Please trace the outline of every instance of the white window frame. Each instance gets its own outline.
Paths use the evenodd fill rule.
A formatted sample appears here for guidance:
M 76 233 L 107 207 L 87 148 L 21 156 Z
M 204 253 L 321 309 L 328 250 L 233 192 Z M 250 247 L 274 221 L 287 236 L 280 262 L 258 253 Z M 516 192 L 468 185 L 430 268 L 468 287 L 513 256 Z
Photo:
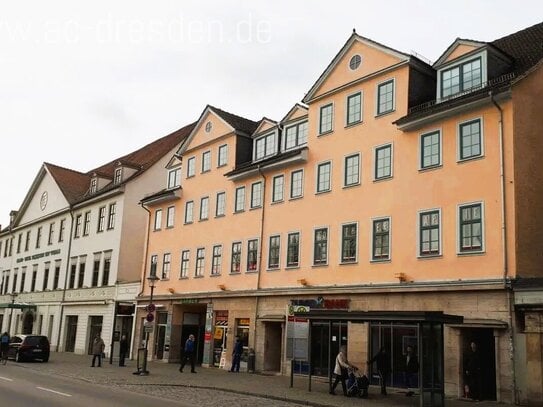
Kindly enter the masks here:
M 206 173 L 210 171 L 212 166 L 212 161 L 211 150 L 207 150 L 202 153 L 201 173 Z
M 114 184 L 117 185 L 121 183 L 122 182 L 123 174 L 123 169 L 121 166 L 120 168 L 116 168 L 114 174 Z
M 485 205 L 483 200 L 479 201 L 465 202 L 457 204 L 456 211 L 456 247 L 457 255 L 460 256 L 479 255 L 486 252 L 485 219 Z M 462 251 L 461 248 L 462 245 L 460 237 L 461 237 L 460 230 L 460 211 L 462 207 L 470 206 L 474 205 L 481 205 L 481 250 L 466 251 Z
M 250 208 L 252 209 L 261 208 L 262 206 L 263 187 L 263 183 L 262 181 L 258 181 L 251 184 L 251 189 Z M 254 188 L 258 185 L 260 186 L 258 194 L 258 197 L 254 192 Z
M 194 156 L 187 158 L 187 169 L 186 178 L 191 178 L 195 176 L 196 174 L 196 157 Z
M 194 277 L 196 278 L 200 278 L 204 277 L 205 273 L 205 247 L 198 247 L 196 250 L 195 267 L 194 272 L 195 270 Z M 199 268 L 199 262 L 200 258 L 202 261 L 201 268 Z M 203 257 L 199 257 L 199 252 L 202 251 L 203 255 Z M 201 273 L 198 272 L 201 271 Z
M 190 269 L 190 250 L 183 250 L 181 251 L 180 270 L 179 279 L 186 279 L 189 277 Z M 184 253 L 187 253 L 186 266 L 186 268 L 183 267 L 185 266 L 184 259 Z
M 205 196 L 200 199 L 199 218 L 200 221 L 208 220 L 209 218 L 209 211 L 210 207 L 209 202 L 209 196 Z M 204 211 L 203 211 L 205 208 L 205 214 Z M 204 204 L 205 201 L 205 206 Z
M 185 203 L 184 220 L 184 224 L 190 224 L 194 222 L 194 202 L 195 201 L 191 200 Z M 190 211 L 188 211 L 189 206 L 190 207 Z M 190 217 L 187 215 L 190 214 Z
M 221 191 L 216 194 L 216 196 L 215 217 L 221 217 L 225 216 L 226 212 L 226 193 L 225 191 Z M 219 203 L 219 196 L 223 196 L 222 206 Z M 219 213 L 219 209 L 221 209 L 221 207 L 223 212 Z
M 318 111 L 319 113 L 317 125 L 318 127 L 318 136 L 325 135 L 333 132 L 334 130 L 334 124 L 335 108 L 335 104 L 333 101 L 331 102 L 324 103 L 320 105 Z M 322 109 L 329 106 L 331 106 L 332 110 L 331 117 L 331 125 L 330 129 L 325 131 L 321 131 L 322 115 Z
M 477 116 L 457 123 L 456 128 L 457 137 L 456 135 L 457 164 L 458 163 L 479 159 L 485 157 L 484 140 L 484 125 L 483 116 Z M 480 142 L 481 154 L 479 155 L 465 158 L 461 158 L 461 136 L 462 138 L 461 129 L 462 125 L 479 120 L 480 130 Z
M 394 145 L 391 141 L 390 143 L 385 143 L 374 147 L 373 158 L 373 173 L 372 177 L 374 182 L 376 182 L 385 180 L 392 179 L 394 175 Z M 390 175 L 378 178 L 377 177 L 377 150 L 389 146 L 391 150 L 390 167 Z
M 418 162 L 419 160 L 418 167 L 419 171 L 428 170 L 438 168 L 443 166 L 443 145 L 442 128 L 436 128 L 425 131 L 419 135 L 419 147 Z M 424 167 L 423 164 L 423 148 L 422 141 L 424 137 L 434 134 L 434 133 L 438 132 L 439 142 L 439 160 L 438 164 L 436 164 Z
M 163 255 L 163 259 L 161 276 L 161 280 L 169 280 L 171 272 L 171 253 L 164 253 Z M 168 262 L 166 262 L 166 259 L 168 259 Z
M 472 60 L 479 58 L 481 59 L 481 84 L 485 84 L 488 80 L 487 75 L 487 50 L 482 50 L 481 52 L 473 54 L 469 54 L 464 57 L 460 59 L 456 59 L 442 66 L 437 70 L 436 83 L 437 91 L 436 89 L 437 100 L 440 101 L 442 100 L 442 76 L 443 72 L 454 68 L 462 65 Z M 462 91 L 457 94 L 447 96 L 445 100 L 448 100 L 458 95 L 462 95 L 464 91 Z
M 245 211 L 246 191 L 246 187 L 244 186 L 240 186 L 235 188 L 235 198 L 234 213 L 240 213 Z M 239 210 L 238 208 L 238 190 L 243 190 L 243 201 L 241 202 L 241 206 Z
M 282 135 L 282 151 L 289 151 L 300 147 L 301 146 L 307 145 L 307 142 L 309 130 L 308 127 L 309 125 L 307 117 L 288 123 L 284 125 L 284 129 Z M 297 128 L 296 133 L 296 144 L 290 147 L 287 147 L 287 130 L 293 127 Z M 306 125 L 306 133 L 305 142 L 301 143 L 298 141 L 300 140 L 299 135 L 299 126 L 305 123 Z
M 218 147 L 217 167 L 219 167 L 226 166 L 228 162 L 228 144 L 223 144 Z M 224 150 L 224 163 L 221 163 L 221 159 L 222 157 L 221 152 L 223 152 Z
M 344 222 L 340 224 L 339 231 L 340 240 L 339 249 L 339 257 L 338 257 L 340 265 L 344 265 L 354 264 L 358 263 L 360 246 L 359 238 L 360 232 L 360 226 L 358 221 L 352 221 L 350 222 Z M 356 226 L 356 242 L 355 259 L 351 261 L 343 261 L 343 242 L 344 238 L 343 233 L 343 227 L 349 225 L 353 225 L 354 223 Z
M 375 101 L 375 117 L 379 117 L 395 112 L 396 108 L 396 78 L 392 77 L 379 82 L 376 84 Z M 392 81 L 393 96 L 392 99 L 392 108 L 384 112 L 379 112 L 379 90 L 381 86 L 386 84 Z
M 168 172 L 167 184 L 167 188 L 170 189 L 175 188 L 181 185 L 181 167 L 175 167 L 177 168 L 170 169 Z M 172 174 L 173 176 L 173 184 L 169 183 L 172 179 Z
M 252 238 L 248 238 L 246 241 L 246 254 L 245 269 L 246 273 L 257 273 L 259 270 L 259 262 L 260 256 L 259 256 L 261 248 L 260 239 L 256 237 Z M 249 270 L 249 243 L 253 241 L 256 241 L 257 248 L 256 253 L 256 258 L 255 269 L 253 270 Z
M 283 174 L 277 174 L 279 175 L 275 175 L 272 179 L 272 195 L 271 193 L 272 204 L 282 202 L 284 201 L 285 187 L 285 175 Z M 275 179 L 277 179 L 278 178 L 282 178 L 283 182 L 282 183 L 281 194 L 281 198 L 276 200 L 275 197 Z
M 175 223 L 175 206 L 169 206 L 168 208 L 167 206 L 166 221 L 166 228 L 173 228 Z
M 354 126 L 363 122 L 363 113 L 364 109 L 363 108 L 364 99 L 363 90 L 358 90 L 356 91 L 351 93 L 345 96 L 345 118 L 344 127 L 350 127 Z M 350 98 L 359 94 L 360 96 L 360 119 L 357 121 L 350 123 L 349 122 L 349 98 Z
M 291 230 L 286 233 L 286 240 L 285 244 L 286 248 L 285 253 L 286 257 L 285 258 L 285 269 L 293 269 L 300 268 L 301 266 L 301 262 L 302 236 L 302 232 L 299 230 Z M 289 265 L 288 263 L 289 247 L 289 236 L 293 234 L 298 234 L 298 263 L 295 265 Z
M 279 145 L 279 139 L 277 130 L 273 130 L 275 131 L 268 132 L 259 136 L 254 139 L 253 146 L 253 161 L 256 162 L 264 160 L 277 154 Z M 259 140 L 264 140 L 264 155 L 261 157 L 257 157 L 257 145 Z M 269 137 L 273 137 L 273 151 L 268 153 L 267 148 L 268 143 L 267 140 Z
M 220 276 L 222 272 L 223 254 L 223 248 L 222 244 L 214 244 L 212 247 L 212 257 L 210 275 L 213 276 Z M 218 267 L 217 271 L 214 272 L 215 262 L 216 257 L 217 259 L 218 257 Z M 220 251 L 219 256 L 216 256 L 215 251 L 216 248 L 219 248 Z
M 303 198 L 304 194 L 304 184 L 305 172 L 303 168 L 299 169 L 297 169 L 290 172 L 289 193 L 289 199 L 292 200 L 299 199 Z M 293 196 L 292 194 L 293 174 L 300 172 L 301 172 L 302 176 L 301 183 L 301 192 L 299 196 Z
M 160 208 L 155 210 L 154 223 L 154 231 L 158 231 L 162 229 L 162 208 Z
M 319 162 L 316 164 L 315 171 L 315 194 L 319 194 L 326 193 L 332 191 L 332 175 L 333 177 L 332 168 L 332 162 L 331 160 L 327 160 L 325 161 Z M 329 182 L 328 187 L 327 189 L 319 190 L 320 172 L 320 168 L 325 165 L 329 165 Z
M 279 270 L 281 267 L 281 235 L 279 234 L 273 234 L 269 236 L 268 241 L 267 265 L 267 270 Z M 273 238 L 279 238 L 278 260 L 276 267 L 271 267 L 270 264 L 270 260 L 271 240 Z
M 431 208 L 427 209 L 422 209 L 417 211 L 417 246 L 416 257 L 420 259 L 434 258 L 442 256 L 443 242 L 442 232 L 443 228 L 442 216 L 442 212 L 441 208 Z M 432 254 L 421 254 L 421 228 L 422 226 L 420 222 L 421 216 L 423 214 L 429 213 L 431 212 L 438 212 L 439 220 L 439 249 L 438 253 Z
M 360 152 L 356 152 L 354 153 L 348 154 L 343 157 L 343 169 L 342 180 L 343 188 L 348 188 L 353 187 L 359 185 L 361 185 L 361 179 L 362 173 L 361 175 L 362 159 L 361 154 Z M 356 183 L 348 184 L 346 183 L 347 171 L 347 159 L 349 158 L 356 157 L 354 156 L 358 157 L 358 180 Z
M 370 262 L 375 263 L 390 262 L 392 259 L 392 227 L 391 216 L 381 216 L 377 217 L 370 218 L 370 226 L 369 230 L 370 236 Z M 389 243 L 389 250 L 387 258 L 374 258 L 374 252 L 373 254 L 374 244 L 374 229 L 373 229 L 375 221 L 383 221 L 388 219 L 389 227 L 388 233 Z
M 330 258 L 330 227 L 326 225 L 327 226 L 318 226 L 313 228 L 313 233 L 312 256 L 312 265 L 315 267 L 327 266 L 329 264 Z M 327 233 L 326 250 L 327 255 L 326 257 L 326 261 L 323 263 L 316 263 L 315 260 L 315 250 L 316 238 L 315 240 L 316 230 L 326 229 Z

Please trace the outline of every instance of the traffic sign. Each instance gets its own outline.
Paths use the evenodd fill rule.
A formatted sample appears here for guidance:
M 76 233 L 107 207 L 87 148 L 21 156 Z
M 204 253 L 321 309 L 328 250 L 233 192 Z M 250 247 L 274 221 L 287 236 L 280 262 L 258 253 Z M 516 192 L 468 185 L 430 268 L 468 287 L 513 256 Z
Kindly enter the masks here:
M 149 322 L 153 322 L 154 320 L 154 314 L 150 312 L 150 313 L 147 314 L 146 319 Z
M 148 312 L 153 312 L 157 309 L 156 308 L 155 304 L 152 304 L 152 303 L 148 305 L 147 308 Z
M 153 331 L 154 325 L 155 324 L 147 324 L 149 325 L 144 325 L 144 332 L 147 333 L 151 333 Z

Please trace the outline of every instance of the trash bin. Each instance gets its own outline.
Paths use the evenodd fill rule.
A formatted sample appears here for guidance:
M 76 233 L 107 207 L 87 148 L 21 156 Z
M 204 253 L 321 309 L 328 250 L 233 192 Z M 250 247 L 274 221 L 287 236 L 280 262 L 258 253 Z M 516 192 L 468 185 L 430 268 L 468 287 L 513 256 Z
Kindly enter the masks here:
M 247 367 L 247 371 L 253 373 L 255 372 L 255 353 L 254 349 L 250 348 L 249 348 L 248 352 Z

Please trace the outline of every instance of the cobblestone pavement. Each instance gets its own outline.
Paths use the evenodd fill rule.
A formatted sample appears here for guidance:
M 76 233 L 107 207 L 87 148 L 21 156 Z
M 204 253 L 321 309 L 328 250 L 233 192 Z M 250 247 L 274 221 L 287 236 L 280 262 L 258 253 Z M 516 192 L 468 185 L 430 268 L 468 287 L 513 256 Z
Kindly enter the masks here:
M 92 383 L 97 383 L 109 386 L 117 386 L 133 392 L 151 394 L 163 398 L 187 401 L 196 406 L 203 405 L 207 407 L 246 406 L 295 407 L 305 405 L 320 407 L 388 406 L 419 406 L 419 397 L 405 398 L 405 392 L 391 390 L 388 397 L 380 396 L 378 388 L 370 388 L 370 398 L 365 400 L 328 395 L 328 382 L 313 379 L 311 392 L 308 388 L 308 377 L 295 377 L 293 388 L 289 386 L 290 378 L 285 376 L 273 376 L 243 373 L 230 373 L 224 370 L 215 368 L 197 368 L 198 374 L 192 374 L 187 370 L 183 373 L 178 372 L 178 365 L 159 362 L 149 362 L 148 369 L 151 373 L 147 376 L 134 375 L 135 361 L 128 361 L 128 367 L 120 367 L 105 361 L 101 367 L 90 368 L 91 357 L 84 355 L 76 355 L 69 353 L 52 353 L 49 363 L 21 363 L 9 362 L 26 369 L 38 371 L 51 375 L 75 378 Z M 455 399 L 446 399 L 446 406 L 463 407 L 472 404 L 487 407 L 504 405 L 494 402 L 465 403 L 466 401 Z

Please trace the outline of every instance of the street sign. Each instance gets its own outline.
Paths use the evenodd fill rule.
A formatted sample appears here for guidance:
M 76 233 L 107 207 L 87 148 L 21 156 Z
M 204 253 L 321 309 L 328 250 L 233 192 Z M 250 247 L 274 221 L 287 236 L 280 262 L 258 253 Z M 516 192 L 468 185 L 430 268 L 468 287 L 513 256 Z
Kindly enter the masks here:
M 148 312 L 153 312 L 157 309 L 156 308 L 155 304 L 149 304 L 147 307 Z
M 144 325 L 144 332 L 147 333 L 151 333 L 153 331 L 154 325 L 155 324 L 148 324 Z
M 153 322 L 154 320 L 154 314 L 150 312 L 149 312 L 146 317 L 146 320 L 149 322 Z

